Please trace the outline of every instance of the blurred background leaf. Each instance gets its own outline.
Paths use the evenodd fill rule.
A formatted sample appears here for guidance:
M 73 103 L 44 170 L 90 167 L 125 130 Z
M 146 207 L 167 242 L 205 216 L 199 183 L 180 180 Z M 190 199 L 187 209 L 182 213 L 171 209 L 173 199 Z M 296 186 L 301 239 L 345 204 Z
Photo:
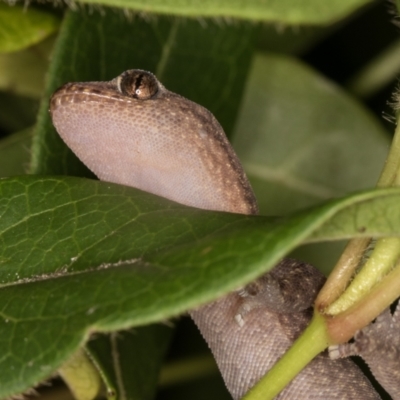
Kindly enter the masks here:
M 18 5 L 10 6 L 4 3 L 0 3 L 0 53 L 3 53 L 19 51 L 40 42 L 55 32 L 59 25 L 59 19 L 51 13 L 42 11 L 35 9 L 27 9 L 27 7 Z
M 143 0 L 85 0 L 86 3 L 93 3 L 111 6 L 116 6 L 143 12 L 178 15 L 188 17 L 231 17 L 256 21 L 289 24 L 326 24 L 334 22 L 346 16 L 359 8 L 368 4 L 372 0 L 334 0 L 327 3 L 316 0 L 304 0 L 298 1 L 286 0 L 282 0 L 278 2 L 273 0 L 248 0 L 244 3 L 240 0 L 157 0 L 150 2 Z

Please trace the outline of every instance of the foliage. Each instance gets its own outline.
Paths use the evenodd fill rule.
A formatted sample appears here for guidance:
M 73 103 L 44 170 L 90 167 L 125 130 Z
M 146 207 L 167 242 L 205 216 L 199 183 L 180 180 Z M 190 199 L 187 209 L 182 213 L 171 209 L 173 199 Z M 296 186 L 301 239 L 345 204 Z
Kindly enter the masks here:
M 0 176 L 9 177 L 0 181 L 0 278 L 1 282 L 0 345 L 0 398 L 20 393 L 46 379 L 62 367 L 84 344 L 92 364 L 99 370 L 109 399 L 150 399 L 156 396 L 158 375 L 174 331 L 162 323 L 242 285 L 271 268 L 281 258 L 301 245 L 301 256 L 326 272 L 332 268 L 339 251 L 325 243 L 351 238 L 400 236 L 399 188 L 373 189 L 383 166 L 390 141 L 387 129 L 349 89 L 362 87 L 360 96 L 377 90 L 395 77 L 396 65 L 391 53 L 377 54 L 370 67 L 364 62 L 346 89 L 300 59 L 300 54 L 340 28 L 355 11 L 367 12 L 369 0 L 339 0 L 324 2 L 316 0 L 252 1 L 200 1 L 162 0 L 147 2 L 138 0 L 102 1 L 87 0 L 101 8 L 77 4 L 74 9 L 0 4 L 0 127 L 11 134 L 0 142 Z M 250 217 L 192 209 L 131 188 L 86 179 L 94 176 L 78 161 L 52 128 L 48 110 L 49 95 L 58 87 L 68 81 L 110 80 L 126 69 L 139 68 L 153 71 L 166 87 L 209 108 L 224 127 L 242 161 L 259 201 L 262 216 Z M 215 368 L 189 352 L 171 382 L 180 382 L 176 387 L 160 390 L 156 398 L 229 398 L 217 377 L 207 376 Z M 177 356 L 173 352 L 162 376 L 170 376 Z M 391 68 L 380 69 L 378 85 L 373 67 L 390 64 Z M 31 135 L 35 109 L 39 108 L 33 139 Z M 201 379 L 214 382 L 205 394 Z M 18 176 L 28 164 L 31 176 Z M 176 335 L 188 336 L 184 323 Z M 185 366 L 198 364 L 193 376 Z

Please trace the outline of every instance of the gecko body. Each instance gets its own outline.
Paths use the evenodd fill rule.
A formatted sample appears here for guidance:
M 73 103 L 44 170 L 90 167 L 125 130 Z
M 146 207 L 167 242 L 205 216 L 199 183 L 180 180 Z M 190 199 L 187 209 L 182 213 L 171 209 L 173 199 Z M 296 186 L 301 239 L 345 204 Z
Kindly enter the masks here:
M 167 90 L 151 73 L 140 70 L 131 70 L 108 82 L 68 83 L 54 93 L 51 102 L 51 111 L 53 122 L 59 134 L 76 155 L 102 180 L 133 186 L 187 205 L 205 209 L 247 214 L 258 213 L 254 194 L 238 159 L 218 122 L 210 112 L 201 106 Z M 309 321 L 315 296 L 323 281 L 321 274 L 312 266 L 292 260 L 283 260 L 272 272 L 240 290 L 190 312 L 213 353 L 229 391 L 234 399 L 239 399 L 271 368 L 303 330 Z M 350 359 L 330 360 L 325 353 L 313 360 L 284 390 L 277 398 L 284 399 L 375 399 L 380 398 L 361 372 Z

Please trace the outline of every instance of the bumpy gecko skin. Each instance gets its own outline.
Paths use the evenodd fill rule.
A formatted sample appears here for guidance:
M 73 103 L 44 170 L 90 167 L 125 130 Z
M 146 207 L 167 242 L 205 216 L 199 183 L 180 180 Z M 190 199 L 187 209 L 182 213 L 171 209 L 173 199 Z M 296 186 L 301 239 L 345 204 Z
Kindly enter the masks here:
M 400 302 L 393 315 L 391 314 L 390 309 L 386 309 L 381 315 L 377 317 L 375 322 L 357 332 L 354 338 L 354 342 L 336 346 L 332 346 L 329 350 L 330 358 L 335 359 L 351 356 L 361 356 L 373 372 L 374 376 L 378 381 L 392 397 L 395 400 L 400 399 Z
M 253 192 L 236 155 L 230 145 L 221 126 L 212 114 L 203 107 L 167 90 L 152 74 L 139 70 L 130 70 L 109 82 L 68 83 L 55 92 L 51 100 L 51 113 L 53 122 L 60 136 L 85 165 L 102 180 L 132 186 L 190 206 L 207 209 L 249 214 L 257 213 L 257 205 Z
M 51 112 L 54 125 L 62 138 L 72 150 L 100 179 L 132 186 L 184 204 L 206 209 L 248 214 L 257 214 L 256 200 L 243 170 L 220 125 L 209 111 L 197 104 L 169 91 L 150 73 L 139 70 L 130 70 L 109 82 L 69 83 L 55 92 L 51 100 Z M 293 260 L 283 260 L 275 271 L 240 290 L 190 313 L 212 350 L 228 388 L 234 399 L 240 399 L 282 355 L 308 323 L 311 313 L 311 306 L 323 279 L 313 267 Z M 350 360 L 331 360 L 323 353 L 303 370 L 277 398 L 288 399 L 377 399 L 377 395 L 366 379 Z
M 312 306 L 318 292 L 325 280 L 321 273 L 311 265 L 290 259 L 284 259 L 270 272 L 236 293 L 232 293 L 217 301 L 191 312 L 192 316 L 210 347 L 223 376 L 228 389 L 235 400 L 239 400 L 275 363 L 286 351 L 306 327 L 312 316 Z M 315 400 L 326 399 L 330 400 L 337 399 L 351 400 L 362 399 L 380 399 L 356 365 L 350 359 L 330 360 L 327 354 L 323 353 L 313 360 L 276 398 L 281 399 L 306 399 Z M 269 296 L 270 287 L 274 293 L 278 287 L 278 297 Z M 238 323 L 238 314 L 244 320 Z

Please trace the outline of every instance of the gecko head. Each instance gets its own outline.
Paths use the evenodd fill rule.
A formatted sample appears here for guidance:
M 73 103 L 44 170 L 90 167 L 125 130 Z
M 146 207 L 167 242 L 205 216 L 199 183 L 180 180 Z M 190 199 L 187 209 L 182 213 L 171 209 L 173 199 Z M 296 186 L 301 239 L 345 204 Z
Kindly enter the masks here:
M 152 73 L 137 69 L 126 71 L 110 81 L 102 82 L 81 82 L 67 83 L 55 92 L 51 98 L 50 109 L 53 123 L 59 135 L 80 160 L 102 180 L 135 187 L 186 205 L 207 209 L 246 213 L 255 213 L 257 209 L 254 196 L 240 164 L 220 125 L 213 115 L 202 106 L 166 89 Z

